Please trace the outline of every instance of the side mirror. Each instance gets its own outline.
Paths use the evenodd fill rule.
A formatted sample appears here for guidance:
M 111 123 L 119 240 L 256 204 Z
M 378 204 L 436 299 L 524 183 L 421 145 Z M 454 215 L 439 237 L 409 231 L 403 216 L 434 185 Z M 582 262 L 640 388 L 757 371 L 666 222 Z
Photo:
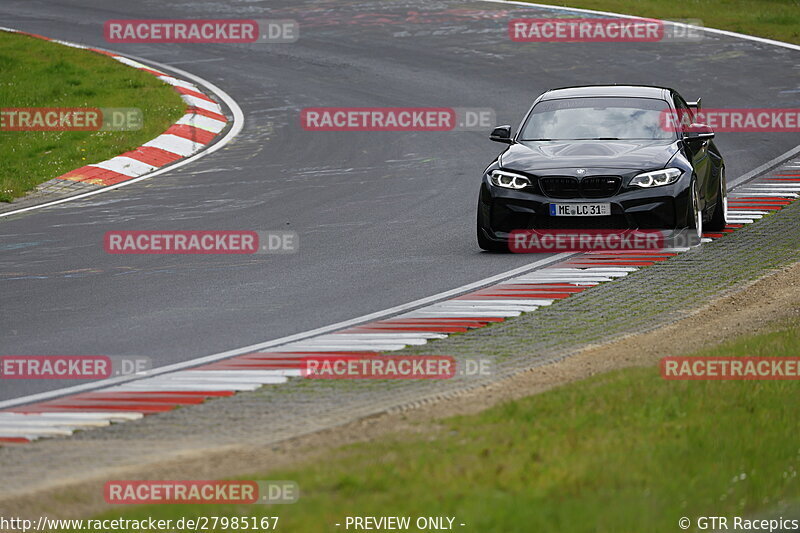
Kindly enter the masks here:
M 696 113 L 697 112 L 700 112 L 702 109 L 702 100 L 703 99 L 699 98 L 696 101 L 692 102 L 686 102 L 689 107 L 694 109 Z
M 715 135 L 712 129 L 707 125 L 694 123 L 689 126 L 683 136 L 684 140 L 689 142 L 698 141 L 706 141 L 714 138 Z
M 507 144 L 512 144 L 511 133 L 511 126 L 509 125 L 497 126 L 499 127 L 494 128 L 490 135 L 490 140 Z

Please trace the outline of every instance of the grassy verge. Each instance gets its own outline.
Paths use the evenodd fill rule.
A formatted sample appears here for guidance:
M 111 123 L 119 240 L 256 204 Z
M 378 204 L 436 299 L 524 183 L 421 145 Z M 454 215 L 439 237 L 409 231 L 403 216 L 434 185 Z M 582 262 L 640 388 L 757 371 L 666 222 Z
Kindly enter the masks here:
M 796 429 L 800 411 L 797 381 L 663 381 L 657 368 L 635 368 L 600 376 L 472 415 L 453 418 L 411 434 L 397 434 L 372 443 L 343 447 L 317 463 L 289 471 L 254 473 L 247 479 L 288 479 L 298 481 L 303 495 L 298 503 L 286 506 L 146 506 L 121 510 L 125 518 L 236 515 L 280 515 L 280 530 L 295 532 L 344 531 L 333 526 L 348 516 L 456 516 L 456 530 L 490 532 L 601 532 L 642 531 L 675 533 L 680 517 L 751 515 L 775 510 L 800 496 L 797 474 L 800 461 Z M 796 356 L 800 338 L 800 323 L 788 323 L 771 332 L 742 339 L 693 355 L 764 356 Z M 120 516 L 118 508 L 103 517 Z
M 159 135 L 183 115 L 185 105 L 174 90 L 151 75 L 124 65 L 107 56 L 21 35 L 0 31 L 0 107 L 101 107 L 140 108 L 143 114 L 143 129 L 136 131 L 114 132 L 32 132 L 0 131 L 0 201 L 10 201 L 43 182 L 84 165 L 105 160 L 135 148 Z
M 793 43 L 800 44 L 800 1 L 796 0 L 685 0 L 681 2 L 667 2 L 663 0 L 570 0 L 565 2 L 537 1 L 535 3 L 582 8 L 663 19 L 701 19 L 705 26 Z

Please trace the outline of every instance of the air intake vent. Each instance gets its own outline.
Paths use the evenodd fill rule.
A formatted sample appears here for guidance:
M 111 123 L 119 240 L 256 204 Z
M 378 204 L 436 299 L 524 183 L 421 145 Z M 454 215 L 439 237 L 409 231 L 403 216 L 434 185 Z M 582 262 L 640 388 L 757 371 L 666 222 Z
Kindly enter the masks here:
M 587 198 L 593 198 L 608 197 L 614 195 L 619 188 L 622 180 L 617 176 L 594 176 L 581 179 L 580 186 L 582 195 Z
M 580 197 L 580 192 L 577 178 L 567 177 L 543 177 L 538 180 L 544 194 L 552 198 L 562 198 L 567 199 Z
M 552 198 L 567 199 L 590 198 L 600 198 L 613 196 L 620 188 L 622 181 L 621 177 L 617 176 L 591 176 L 580 179 L 566 176 L 551 176 L 539 178 L 539 183 L 543 193 L 547 196 Z

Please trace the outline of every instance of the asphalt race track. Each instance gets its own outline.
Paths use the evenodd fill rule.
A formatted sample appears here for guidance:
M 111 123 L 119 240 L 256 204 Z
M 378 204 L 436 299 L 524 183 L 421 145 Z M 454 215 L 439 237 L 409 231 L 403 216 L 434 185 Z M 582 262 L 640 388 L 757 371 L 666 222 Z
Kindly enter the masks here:
M 548 88 L 580 84 L 623 83 L 673 86 L 690 100 L 702 95 L 706 108 L 799 107 L 797 53 L 761 43 L 709 34 L 703 43 L 532 44 L 511 42 L 506 23 L 514 17 L 548 16 L 556 12 L 484 2 L 409 0 L 249 1 L 4 0 L 0 5 L 0 25 L 117 51 L 185 69 L 219 86 L 237 101 L 246 115 L 243 132 L 226 148 L 193 164 L 117 191 L 0 220 L 0 353 L 35 355 L 145 355 L 161 366 L 324 326 L 444 291 L 535 261 L 543 256 L 481 254 L 475 241 L 475 207 L 481 170 L 502 147 L 488 141 L 488 131 L 444 132 L 308 132 L 300 126 L 300 110 L 307 107 L 466 107 L 495 109 L 497 124 L 516 124 L 536 96 Z M 300 235 L 300 252 L 289 256 L 187 256 L 108 255 L 103 248 L 103 234 L 110 230 L 226 230 L 292 230 Z M 291 44 L 108 44 L 102 34 L 106 19 L 254 18 L 295 19 L 300 23 L 300 40 Z M 796 146 L 797 138 L 782 133 L 726 133 L 715 141 L 726 157 L 729 181 Z M 0 392 L 2 400 L 69 385 L 64 381 L 6 382 Z

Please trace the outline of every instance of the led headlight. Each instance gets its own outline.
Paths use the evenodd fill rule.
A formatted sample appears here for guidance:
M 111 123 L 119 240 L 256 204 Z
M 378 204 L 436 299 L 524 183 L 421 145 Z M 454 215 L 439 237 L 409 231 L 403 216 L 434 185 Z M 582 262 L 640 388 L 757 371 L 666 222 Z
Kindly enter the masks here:
M 646 188 L 662 186 L 671 184 L 677 181 L 680 177 L 682 173 L 681 169 L 671 168 L 660 170 L 652 171 L 639 174 L 631 180 L 630 185 Z
M 502 170 L 494 170 L 490 172 L 491 182 L 497 186 L 512 189 L 522 189 L 531 185 L 530 179 L 522 175 Z

